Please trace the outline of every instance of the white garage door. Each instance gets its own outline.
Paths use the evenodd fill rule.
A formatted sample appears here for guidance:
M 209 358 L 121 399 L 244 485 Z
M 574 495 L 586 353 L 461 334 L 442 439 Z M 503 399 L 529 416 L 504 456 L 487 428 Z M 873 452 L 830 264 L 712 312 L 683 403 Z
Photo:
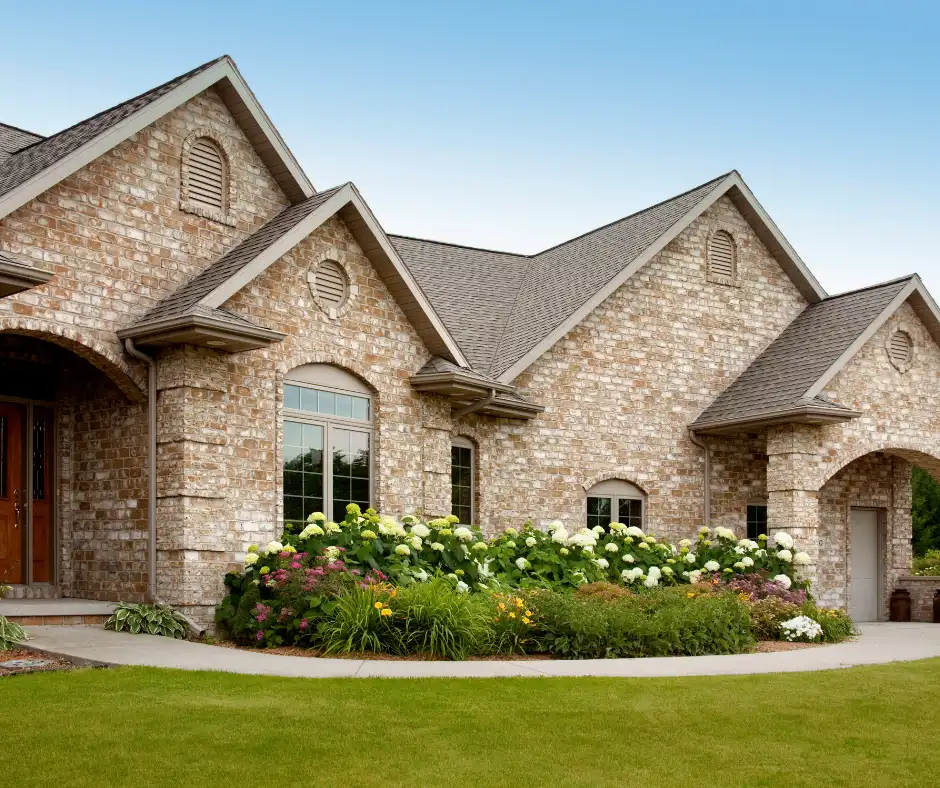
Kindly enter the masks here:
M 878 511 L 853 509 L 850 514 L 851 536 L 851 568 L 849 596 L 849 612 L 854 621 L 874 621 L 879 619 L 880 597 L 880 547 Z

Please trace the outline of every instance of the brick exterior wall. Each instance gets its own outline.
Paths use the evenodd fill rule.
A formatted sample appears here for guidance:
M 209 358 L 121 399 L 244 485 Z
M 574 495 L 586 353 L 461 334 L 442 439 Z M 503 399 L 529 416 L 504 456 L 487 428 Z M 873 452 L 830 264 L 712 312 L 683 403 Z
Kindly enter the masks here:
M 713 399 L 742 372 L 806 305 L 802 297 L 728 198 L 723 197 L 518 378 L 522 394 L 545 406 L 547 411 L 531 423 L 468 417 L 465 430 L 481 444 L 481 520 L 496 530 L 534 518 L 542 524 L 557 518 L 577 526 L 584 521 L 586 489 L 604 478 L 619 477 L 635 483 L 648 494 L 648 526 L 656 533 L 680 538 L 688 535 L 703 523 L 704 453 L 690 442 L 686 428 Z M 763 463 L 763 435 L 739 438 L 707 438 L 714 450 L 714 520 L 743 531 L 747 501 L 764 494 Z M 733 232 L 738 252 L 738 286 L 729 286 L 706 281 L 706 240 L 719 227 Z
M 283 383 L 287 371 L 308 363 L 333 363 L 360 377 L 373 390 L 375 504 L 385 512 L 439 515 L 450 509 L 450 440 L 458 434 L 476 443 L 477 519 L 490 532 L 533 519 L 541 525 L 558 518 L 575 527 L 584 521 L 586 489 L 605 478 L 629 479 L 648 494 L 648 530 L 675 538 L 691 535 L 703 520 L 704 454 L 690 441 L 686 427 L 804 309 L 806 302 L 728 198 L 723 197 L 518 378 L 519 392 L 547 409 L 531 422 L 471 415 L 455 422 L 446 399 L 414 392 L 408 382 L 430 355 L 343 222 L 335 216 L 231 299 L 225 306 L 287 337 L 267 349 L 231 355 L 195 347 L 174 347 L 158 353 L 158 594 L 206 622 L 222 592 L 222 574 L 239 561 L 248 546 L 277 536 L 282 510 Z M 214 91 L 209 89 L 0 222 L 0 247 L 57 273 L 51 283 L 0 301 L 0 330 L 41 338 L 83 358 L 99 370 L 66 384 L 58 394 L 59 585 L 64 594 L 106 599 L 140 599 L 146 582 L 145 369 L 126 355 L 115 334 L 279 211 L 287 201 Z M 830 396 L 865 411 L 863 420 L 833 427 L 783 427 L 748 435 L 707 438 L 712 452 L 712 522 L 744 531 L 746 504 L 767 498 L 777 526 L 792 528 L 813 542 L 811 575 L 828 600 L 844 603 L 849 559 L 844 512 L 853 504 L 884 507 L 891 526 L 887 586 L 909 567 L 909 461 L 940 457 L 940 403 L 923 397 L 940 370 L 940 352 L 908 306 L 899 315 L 916 340 L 915 362 L 903 376 L 887 363 L 882 331 L 830 385 Z M 204 127 L 224 141 L 232 168 L 231 225 L 180 211 L 180 157 L 185 139 Z M 351 307 L 330 318 L 313 299 L 305 275 L 324 256 L 342 263 L 355 290 Z M 706 280 L 706 240 L 718 228 L 734 234 L 739 272 L 734 287 Z

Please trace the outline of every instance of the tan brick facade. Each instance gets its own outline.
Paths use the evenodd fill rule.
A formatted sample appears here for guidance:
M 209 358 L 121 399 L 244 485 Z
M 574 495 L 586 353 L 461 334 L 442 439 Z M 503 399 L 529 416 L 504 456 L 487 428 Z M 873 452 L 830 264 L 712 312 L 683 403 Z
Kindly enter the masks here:
M 450 510 L 450 441 L 455 435 L 475 443 L 477 521 L 490 532 L 533 519 L 541 525 L 558 518 L 576 527 L 584 521 L 586 491 L 595 483 L 616 477 L 637 484 L 647 495 L 647 530 L 680 539 L 703 524 L 704 456 L 688 435 L 688 426 L 808 304 L 729 198 L 722 197 L 514 381 L 522 395 L 546 409 L 531 421 L 471 415 L 455 421 L 447 399 L 414 391 L 408 381 L 432 355 L 345 224 L 335 215 L 231 298 L 224 307 L 286 338 L 264 349 L 234 354 L 184 345 L 158 352 L 157 594 L 206 621 L 220 596 L 224 571 L 240 560 L 248 545 L 277 537 L 283 516 L 283 387 L 286 373 L 303 364 L 339 365 L 369 384 L 374 406 L 374 502 L 382 511 L 439 515 Z M 0 248 L 57 273 L 51 283 L 0 301 L 0 330 L 83 358 L 57 389 L 57 583 L 63 595 L 108 599 L 141 599 L 147 587 L 146 369 L 127 354 L 115 335 L 286 206 L 288 202 L 215 91 L 208 89 L 0 222 Z M 930 458 L 940 458 L 940 402 L 932 400 L 940 367 L 940 350 L 906 304 L 897 316 L 915 338 L 915 363 L 902 374 L 885 359 L 885 326 L 829 385 L 828 395 L 865 413 L 856 421 L 831 427 L 783 426 L 752 434 L 706 438 L 712 454 L 711 521 L 743 533 L 747 504 L 768 500 L 773 525 L 801 534 L 814 560 L 809 573 L 825 602 L 846 605 L 851 552 L 846 514 L 852 506 L 876 507 L 886 512 L 885 588 L 890 588 L 910 565 L 910 461 L 932 469 Z M 193 215 L 180 208 L 180 159 L 185 139 L 206 128 L 224 144 L 231 166 L 231 224 Z M 355 297 L 333 317 L 313 297 L 306 276 L 324 258 L 341 261 Z M 711 282 L 706 275 L 706 241 L 718 229 L 732 234 L 739 257 L 735 285 Z

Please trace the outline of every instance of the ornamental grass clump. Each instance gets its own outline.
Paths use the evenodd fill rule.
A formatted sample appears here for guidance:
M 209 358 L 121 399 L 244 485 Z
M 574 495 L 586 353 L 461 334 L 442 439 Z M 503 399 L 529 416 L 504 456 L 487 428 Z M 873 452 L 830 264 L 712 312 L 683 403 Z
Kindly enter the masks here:
M 443 659 L 463 659 L 472 654 L 486 653 L 492 649 L 492 634 L 489 624 L 489 605 L 480 597 L 458 592 L 446 581 L 437 579 L 403 588 L 391 603 L 398 634 L 395 646 L 397 654 L 421 654 Z

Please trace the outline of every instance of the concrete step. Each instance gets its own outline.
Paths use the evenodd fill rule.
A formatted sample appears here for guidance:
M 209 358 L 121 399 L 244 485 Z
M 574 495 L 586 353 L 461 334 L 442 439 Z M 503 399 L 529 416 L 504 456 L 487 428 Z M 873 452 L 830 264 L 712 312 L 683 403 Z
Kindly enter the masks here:
M 57 586 L 46 584 L 29 586 L 16 584 L 12 585 L 8 585 L 9 590 L 6 595 L 6 599 L 41 599 L 46 600 L 59 598 L 59 590 Z M 4 585 L 1 581 L 0 585 Z
M 103 625 L 114 609 L 114 603 L 94 600 L 72 599 L 17 599 L 7 598 L 0 601 L 0 614 L 11 621 L 26 626 L 70 626 Z

